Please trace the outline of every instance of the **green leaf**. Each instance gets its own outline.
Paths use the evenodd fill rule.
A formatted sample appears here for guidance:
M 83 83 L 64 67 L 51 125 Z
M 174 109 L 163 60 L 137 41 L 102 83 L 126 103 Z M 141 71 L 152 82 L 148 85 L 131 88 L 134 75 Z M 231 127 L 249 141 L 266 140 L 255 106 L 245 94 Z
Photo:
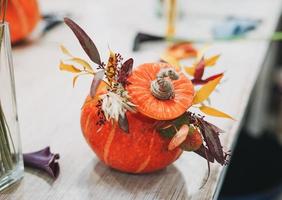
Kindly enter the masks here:
M 168 138 L 172 138 L 176 133 L 176 129 L 179 130 L 181 126 L 185 124 L 189 125 L 190 124 L 188 116 L 187 116 L 185 112 L 184 114 L 179 117 L 176 119 L 170 122 L 171 126 L 167 126 L 159 128 L 158 131 L 163 137 Z

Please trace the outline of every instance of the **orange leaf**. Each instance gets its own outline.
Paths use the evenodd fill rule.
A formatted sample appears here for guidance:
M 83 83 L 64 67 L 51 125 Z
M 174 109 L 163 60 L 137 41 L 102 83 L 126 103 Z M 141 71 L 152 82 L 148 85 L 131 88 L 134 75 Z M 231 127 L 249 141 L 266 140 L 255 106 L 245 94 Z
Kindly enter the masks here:
M 61 61 L 60 64 L 59 68 L 61 69 L 59 70 L 66 71 L 73 73 L 77 73 L 81 72 L 81 70 L 72 65 L 68 64 L 66 64 Z
M 233 119 L 234 121 L 234 118 L 227 114 L 214 108 L 203 105 L 203 107 L 202 105 L 199 109 L 204 113 L 211 116 L 225 118 Z
M 188 135 L 189 131 L 189 126 L 186 124 L 182 125 L 181 127 L 171 140 L 168 146 L 169 151 L 170 150 L 174 150 L 177 147 L 182 143 L 183 143 Z
M 219 58 L 220 56 L 221 55 L 216 55 L 214 56 L 213 56 L 207 59 L 205 59 L 205 66 L 214 66 Z
M 224 76 L 222 75 L 215 79 L 211 81 L 210 81 L 204 85 L 199 89 L 201 90 L 197 91 L 193 101 L 193 104 L 197 104 L 202 102 L 206 100 L 214 90 L 219 83 L 221 79 Z

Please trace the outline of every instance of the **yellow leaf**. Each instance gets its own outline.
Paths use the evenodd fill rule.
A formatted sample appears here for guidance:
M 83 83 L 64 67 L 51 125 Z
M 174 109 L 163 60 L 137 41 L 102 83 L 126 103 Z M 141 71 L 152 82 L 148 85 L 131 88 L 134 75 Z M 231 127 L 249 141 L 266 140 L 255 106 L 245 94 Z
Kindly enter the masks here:
M 77 73 L 81 72 L 81 70 L 72 65 L 68 64 L 66 64 L 61 61 L 60 64 L 59 68 L 61 69 L 59 70 L 66 71 L 73 73 Z
M 74 88 L 77 80 L 77 79 L 80 75 L 76 75 L 73 79 L 73 86 Z
M 221 79 L 223 76 L 223 75 L 219 77 L 211 81 L 210 81 L 204 85 L 198 90 L 200 91 L 197 91 L 193 101 L 193 104 L 197 104 L 202 102 L 206 100 L 214 90 L 219 83 Z
M 204 113 L 211 116 L 225 118 L 233 119 L 234 121 L 234 118 L 227 114 L 214 108 L 203 105 L 203 107 L 202 105 L 199 109 Z
M 60 45 L 60 48 L 62 52 L 66 55 L 70 57 L 73 57 L 70 53 L 68 49 L 62 45 Z
M 180 70 L 180 64 L 178 60 L 171 56 L 167 54 L 165 54 L 161 56 L 161 59 L 166 62 L 173 66 L 173 68 L 174 66 L 176 70 Z
M 84 69 L 90 71 L 88 72 L 94 73 L 93 69 L 92 68 L 88 62 L 83 59 L 76 57 L 72 58 L 69 60 L 77 63 L 83 66 Z
M 185 69 L 184 69 L 186 73 L 187 73 L 191 76 L 194 76 L 195 71 L 195 67 L 185 67 Z
M 214 66 L 219 58 L 220 56 L 221 55 L 217 55 L 213 56 L 207 59 L 205 59 L 205 65 L 208 66 Z

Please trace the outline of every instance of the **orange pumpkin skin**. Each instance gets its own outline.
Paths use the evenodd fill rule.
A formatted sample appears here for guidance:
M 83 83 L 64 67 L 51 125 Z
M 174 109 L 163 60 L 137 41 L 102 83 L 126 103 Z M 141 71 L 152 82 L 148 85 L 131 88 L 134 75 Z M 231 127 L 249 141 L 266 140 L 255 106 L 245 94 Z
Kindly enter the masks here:
M 87 142 L 101 161 L 102 161 L 107 165 L 113 168 L 124 172 L 133 173 L 147 173 L 156 171 L 164 168 L 176 160 L 181 155 L 182 151 L 179 147 L 171 151 L 168 150 L 168 146 L 170 139 L 163 138 L 156 130 L 154 126 L 155 120 L 146 117 L 138 113 L 127 112 L 127 116 L 129 124 L 129 133 L 123 132 L 116 123 L 107 122 L 101 126 L 95 124 L 99 119 L 97 114 L 97 110 L 96 106 L 97 102 L 97 97 L 92 100 L 88 97 L 81 113 L 81 126 L 83 134 Z
M 27 37 L 33 30 L 40 19 L 40 14 L 37 2 L 37 0 L 9 0 L 8 2 L 6 15 L 6 19 L 9 23 L 10 25 L 11 39 L 12 43 L 15 43 L 20 41 Z
M 151 92 L 150 87 L 152 81 L 156 79 L 157 75 L 161 69 L 169 68 L 173 68 L 170 64 L 166 63 L 146 63 L 137 67 L 132 73 L 128 80 L 130 84 L 126 88 L 131 98 L 131 102 L 138 106 L 135 108 L 141 113 L 151 118 L 158 120 L 169 120 L 174 119 L 178 117 L 184 113 L 192 104 L 194 96 L 194 87 L 192 83 L 183 73 L 179 72 L 179 79 L 172 81 L 174 87 L 175 95 L 174 99 L 164 100 L 160 100 L 154 97 Z

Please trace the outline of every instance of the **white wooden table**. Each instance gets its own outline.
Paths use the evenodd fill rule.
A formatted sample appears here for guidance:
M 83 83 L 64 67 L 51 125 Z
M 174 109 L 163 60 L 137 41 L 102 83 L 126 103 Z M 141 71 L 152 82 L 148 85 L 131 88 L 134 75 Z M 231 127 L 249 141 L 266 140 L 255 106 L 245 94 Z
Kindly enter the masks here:
M 212 164 L 211 175 L 207 184 L 201 190 L 200 188 L 207 175 L 206 161 L 193 153 L 184 153 L 175 163 L 164 170 L 154 174 L 144 175 L 130 175 L 111 170 L 100 163 L 94 154 L 87 145 L 82 136 L 79 122 L 80 108 L 89 89 L 91 79 L 85 78 L 78 80 L 77 87 L 72 89 L 72 75 L 58 71 L 58 63 L 63 56 L 58 49 L 61 42 L 77 56 L 86 57 L 70 30 L 65 26 L 60 26 L 48 34 L 40 41 L 28 46 L 13 49 L 19 114 L 23 147 L 24 152 L 34 151 L 44 147 L 50 145 L 53 152 L 59 152 L 61 156 L 60 162 L 61 173 L 56 182 L 49 178 L 45 174 L 27 169 L 23 181 L 0 194 L 0 200 L 45 200 L 136 199 L 216 199 L 222 183 L 226 169 L 216 164 Z M 46 1 L 40 0 L 43 12 L 56 12 L 67 11 L 92 36 L 100 50 L 103 59 L 107 59 L 108 45 L 113 50 L 121 53 L 125 58 L 133 56 L 136 65 L 146 62 L 158 60 L 166 44 L 145 45 L 141 52 L 135 53 L 131 51 L 133 38 L 138 30 L 159 34 L 164 32 L 164 22 L 155 17 L 155 5 L 153 0 L 134 1 L 130 0 L 117 1 L 113 0 L 50 0 Z M 223 145 L 226 150 L 233 148 L 236 142 L 238 131 L 250 96 L 270 46 L 268 41 L 242 42 L 224 42 L 211 44 L 207 54 L 220 53 L 221 58 L 217 65 L 211 73 L 226 71 L 224 82 L 219 88 L 219 92 L 214 94 L 211 99 L 212 105 L 234 116 L 238 121 L 208 118 L 212 122 L 227 131 L 221 137 Z M 209 30 L 216 22 L 228 15 L 258 18 L 263 20 L 262 24 L 252 35 L 257 36 L 268 36 L 276 29 L 282 5 L 282 0 L 238 0 L 234 1 L 218 0 L 188 0 L 181 2 L 187 16 L 178 24 L 178 36 L 205 37 L 209 36 Z

